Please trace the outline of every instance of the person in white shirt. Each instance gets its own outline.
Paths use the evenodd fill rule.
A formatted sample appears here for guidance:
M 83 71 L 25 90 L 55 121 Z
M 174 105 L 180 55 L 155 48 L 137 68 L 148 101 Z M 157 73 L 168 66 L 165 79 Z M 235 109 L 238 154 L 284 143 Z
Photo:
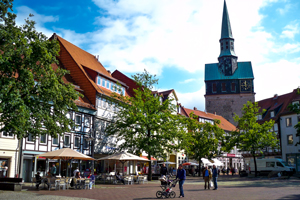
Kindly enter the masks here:
M 74 173 L 73 171 L 74 177 L 78 171 L 79 173 L 79 168 L 77 167 L 74 171 Z

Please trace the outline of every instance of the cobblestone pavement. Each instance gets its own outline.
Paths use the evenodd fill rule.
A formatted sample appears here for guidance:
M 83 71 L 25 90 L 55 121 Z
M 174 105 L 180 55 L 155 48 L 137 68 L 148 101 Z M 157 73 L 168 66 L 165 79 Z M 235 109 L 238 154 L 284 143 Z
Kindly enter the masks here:
M 279 199 L 300 200 L 300 178 L 280 179 L 275 178 L 269 179 L 265 177 L 261 178 L 253 178 L 233 176 L 225 176 L 221 175 L 218 179 L 218 190 L 204 190 L 204 183 L 202 177 L 188 177 L 184 185 L 185 199 L 197 200 L 201 199 L 210 200 L 208 199 L 234 200 L 238 200 L 242 199 L 249 200 Z M 152 199 L 156 199 L 156 193 L 160 188 L 160 182 L 156 181 L 154 181 L 144 184 L 124 185 L 98 184 L 95 189 L 89 190 L 76 190 L 72 189 L 66 190 L 42 190 L 38 191 L 28 186 L 24 186 L 24 190 L 22 192 L 0 191 L 0 199 L 29 199 L 33 200 L 37 199 L 41 200 L 48 199 L 104 199 L 102 200 L 111 199 L 133 200 Z M 176 193 L 176 199 L 179 195 L 178 184 L 174 190 Z

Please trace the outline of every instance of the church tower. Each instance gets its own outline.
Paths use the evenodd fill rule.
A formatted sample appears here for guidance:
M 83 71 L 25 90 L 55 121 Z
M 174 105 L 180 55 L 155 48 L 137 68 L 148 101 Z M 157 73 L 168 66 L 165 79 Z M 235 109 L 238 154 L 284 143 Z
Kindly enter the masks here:
M 205 103 L 206 112 L 215 113 L 222 116 L 234 125 L 238 124 L 233 119 L 235 113 L 241 116 L 241 110 L 243 106 L 248 101 L 255 102 L 254 94 L 255 96 L 253 83 L 254 77 L 251 62 L 237 62 L 238 58 L 235 53 L 234 42 L 226 1 L 224 0 L 223 15 L 222 20 L 220 44 L 220 54 L 218 58 L 219 63 L 205 64 L 205 84 L 206 86 Z

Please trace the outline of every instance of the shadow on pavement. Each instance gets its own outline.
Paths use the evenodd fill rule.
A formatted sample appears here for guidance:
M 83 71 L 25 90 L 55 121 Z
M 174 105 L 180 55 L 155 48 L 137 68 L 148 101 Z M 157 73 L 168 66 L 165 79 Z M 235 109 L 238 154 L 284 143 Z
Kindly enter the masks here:
M 300 194 L 298 195 L 289 195 L 282 198 L 279 199 L 295 200 L 299 200 L 300 198 Z

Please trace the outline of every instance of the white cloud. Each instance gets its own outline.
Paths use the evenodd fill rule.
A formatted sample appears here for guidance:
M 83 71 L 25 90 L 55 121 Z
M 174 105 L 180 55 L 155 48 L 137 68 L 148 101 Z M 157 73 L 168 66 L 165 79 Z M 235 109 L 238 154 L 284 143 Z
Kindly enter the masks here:
M 280 36 L 281 38 L 285 38 L 294 39 L 294 38 L 297 33 L 298 35 L 300 31 L 299 27 L 299 23 L 298 23 L 295 21 L 292 22 L 286 26 L 285 25 L 283 32 L 282 30 L 282 34 Z
M 300 84 L 300 73 L 299 75 L 300 64 L 298 63 L 285 60 L 281 60 L 274 63 L 270 63 L 264 64 L 257 66 L 254 70 L 255 78 L 254 83 L 254 87 L 256 94 L 255 98 L 257 102 L 258 101 L 267 98 L 273 97 L 274 93 L 280 95 L 292 92 L 294 88 L 295 90 Z
M 279 12 L 280 15 L 283 15 L 287 13 L 292 7 L 292 5 L 290 4 L 286 4 L 283 8 L 279 8 L 278 7 L 277 12 Z
M 190 93 L 181 93 L 176 91 L 177 97 L 178 95 L 179 103 L 180 103 L 186 108 L 192 109 L 195 107 L 199 110 L 204 111 L 205 109 L 205 101 L 204 97 L 205 91 L 205 86 L 203 86 L 198 91 Z
M 59 17 L 57 16 L 47 16 L 40 14 L 39 14 L 32 9 L 26 6 L 21 6 L 16 8 L 17 13 L 17 17 L 16 22 L 18 25 L 22 25 L 26 22 L 23 20 L 29 18 L 29 14 L 33 14 L 34 16 L 29 19 L 32 20 L 36 22 L 35 27 L 37 31 L 41 32 L 48 37 L 50 37 L 53 33 L 54 32 L 48 29 L 43 25 L 48 22 L 55 22 L 59 20 Z
M 291 43 L 287 43 L 282 46 L 276 48 L 272 50 L 273 52 L 278 53 L 282 53 L 280 52 L 287 53 L 295 53 L 300 52 L 300 43 L 290 44 Z
M 193 78 L 191 79 L 187 79 L 179 83 L 183 83 L 182 84 L 193 82 L 198 80 Z M 201 80 L 203 80 L 202 78 Z

